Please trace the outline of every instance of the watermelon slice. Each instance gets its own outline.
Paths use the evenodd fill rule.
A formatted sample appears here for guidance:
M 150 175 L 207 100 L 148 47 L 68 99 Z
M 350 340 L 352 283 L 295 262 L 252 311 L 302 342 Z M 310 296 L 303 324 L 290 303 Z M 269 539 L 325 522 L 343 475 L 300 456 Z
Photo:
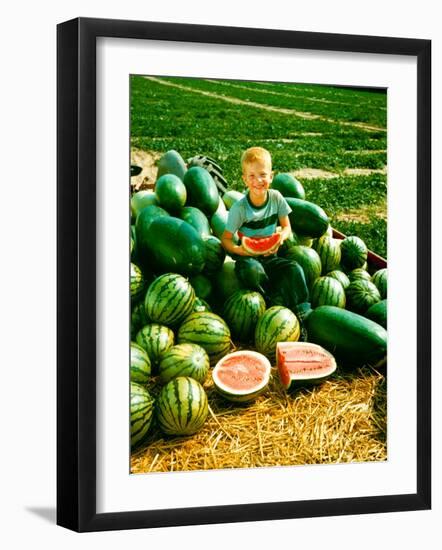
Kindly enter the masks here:
M 220 395 L 233 402 L 247 402 L 251 401 L 264 391 L 267 386 L 270 379 L 271 366 L 269 360 L 263 355 L 257 352 L 248 350 L 240 350 L 226 355 L 217 363 L 212 372 L 212 378 L 216 389 Z
M 277 364 L 280 380 L 284 388 L 289 391 L 298 387 L 313 385 L 320 383 L 334 372 L 337 367 L 335 357 L 319 345 L 306 342 L 278 342 L 276 348 Z
M 276 249 L 281 239 L 281 235 L 278 231 L 270 236 L 266 237 L 248 237 L 244 235 L 242 237 L 242 247 L 251 255 L 260 255 L 269 254 Z

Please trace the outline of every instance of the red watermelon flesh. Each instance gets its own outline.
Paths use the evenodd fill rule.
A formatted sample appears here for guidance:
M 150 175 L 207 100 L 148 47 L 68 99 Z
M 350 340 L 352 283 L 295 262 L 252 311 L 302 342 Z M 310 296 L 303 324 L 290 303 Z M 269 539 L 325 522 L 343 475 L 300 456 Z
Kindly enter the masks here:
M 270 236 L 264 237 L 252 237 L 242 236 L 242 246 L 249 254 L 256 255 L 270 254 L 276 247 L 280 241 L 281 235 L 278 231 Z
M 242 350 L 225 355 L 218 363 L 212 371 L 212 376 L 215 387 L 222 396 L 232 401 L 241 402 L 246 402 L 252 400 L 264 390 L 269 382 L 271 366 L 267 358 L 258 352 L 247 350 Z
M 330 353 L 320 346 L 306 342 L 279 342 L 277 345 L 277 365 L 280 378 L 282 385 L 288 390 L 300 385 L 308 383 L 317 383 L 322 381 L 336 370 L 337 365 L 334 357 Z

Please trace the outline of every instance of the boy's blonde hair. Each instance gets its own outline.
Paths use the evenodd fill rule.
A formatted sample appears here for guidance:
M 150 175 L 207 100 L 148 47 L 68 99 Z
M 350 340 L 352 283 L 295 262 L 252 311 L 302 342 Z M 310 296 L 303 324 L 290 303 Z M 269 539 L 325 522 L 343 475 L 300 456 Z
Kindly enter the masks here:
M 265 149 L 261 147 L 255 147 L 251 147 L 244 151 L 241 157 L 241 166 L 244 171 L 245 164 L 246 164 L 258 161 L 267 162 L 271 170 L 272 165 L 272 161 L 270 153 Z

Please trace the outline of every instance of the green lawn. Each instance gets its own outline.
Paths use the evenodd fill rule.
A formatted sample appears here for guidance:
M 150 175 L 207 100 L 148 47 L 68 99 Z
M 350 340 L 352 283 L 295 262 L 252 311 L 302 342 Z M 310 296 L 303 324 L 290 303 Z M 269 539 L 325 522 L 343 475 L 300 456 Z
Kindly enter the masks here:
M 185 159 L 196 154 L 204 154 L 214 157 L 221 165 L 231 188 L 243 189 L 239 162 L 242 150 L 253 145 L 260 145 L 268 149 L 272 155 L 274 172 L 298 171 L 297 177 L 304 185 L 308 199 L 322 206 L 332 219 L 333 226 L 347 234 L 356 234 L 365 240 L 369 248 L 386 257 L 386 211 L 387 177 L 386 94 L 367 90 L 355 90 L 307 84 L 289 84 L 231 81 L 212 81 L 182 78 L 160 78 L 172 86 L 135 76 L 131 80 L 131 146 L 162 153 L 170 149 L 178 150 Z M 313 178 L 302 174 L 311 169 L 328 172 Z M 364 171 L 361 175 L 356 175 L 348 169 Z

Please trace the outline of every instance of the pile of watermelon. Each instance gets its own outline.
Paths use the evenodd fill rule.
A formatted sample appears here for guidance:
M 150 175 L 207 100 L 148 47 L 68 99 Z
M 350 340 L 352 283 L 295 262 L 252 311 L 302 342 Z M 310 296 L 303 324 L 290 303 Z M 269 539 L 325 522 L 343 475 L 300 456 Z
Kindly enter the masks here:
M 277 365 L 282 386 L 290 390 L 303 384 L 321 381 L 334 372 L 335 358 L 339 366 L 358 366 L 377 363 L 385 358 L 387 342 L 387 268 L 371 273 L 367 270 L 367 246 L 358 236 L 334 239 L 328 216 L 321 207 L 306 200 L 303 186 L 290 174 L 277 174 L 271 185 L 284 195 L 292 210 L 290 218 L 294 235 L 278 249 L 278 255 L 296 261 L 302 267 L 311 297 L 312 310 L 305 321 L 309 342 L 299 342 L 301 331 L 300 319 L 281 301 L 267 296 L 265 290 L 267 277 L 260 263 L 251 256 L 237 271 L 234 257 L 225 254 L 220 239 L 226 224 L 229 208 L 244 195 L 234 189 L 220 193 L 210 168 L 184 161 L 177 151 L 168 151 L 158 162 L 158 175 L 154 190 L 136 192 L 131 198 L 131 400 L 131 444 L 135 448 L 144 442 L 154 423 L 167 435 L 186 436 L 196 433 L 204 424 L 209 412 L 208 396 L 204 387 L 210 372 L 215 389 L 225 398 L 234 402 L 248 403 L 265 390 L 271 375 L 271 365 Z M 153 379 L 162 389 L 154 396 L 150 386 Z

